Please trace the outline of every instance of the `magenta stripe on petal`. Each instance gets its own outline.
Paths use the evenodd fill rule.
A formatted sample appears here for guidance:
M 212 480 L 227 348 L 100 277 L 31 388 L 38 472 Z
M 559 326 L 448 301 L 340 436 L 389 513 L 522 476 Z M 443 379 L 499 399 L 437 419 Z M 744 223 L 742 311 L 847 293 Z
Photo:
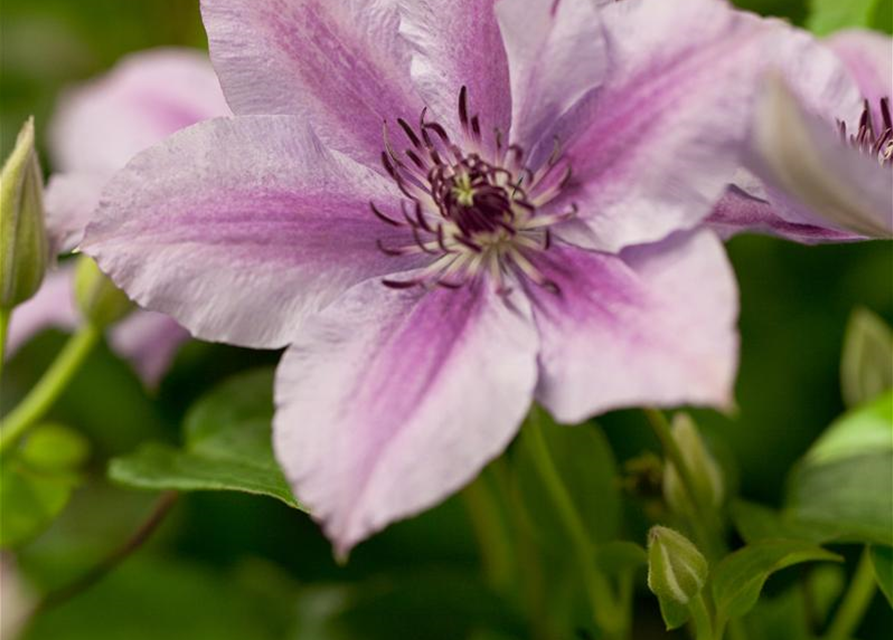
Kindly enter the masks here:
M 509 81 L 509 65 L 494 11 L 495 0 L 401 0 L 401 17 L 400 32 L 413 44 L 412 65 L 412 76 L 422 97 L 436 118 L 446 123 L 457 124 L 457 100 L 462 85 L 467 87 L 471 114 L 478 114 L 487 139 L 492 141 L 492 131 L 497 127 L 507 134 L 511 121 L 512 99 Z
M 537 398 L 559 419 L 571 424 L 611 409 L 636 406 L 670 406 L 690 404 L 730 407 L 737 362 L 737 290 L 734 276 L 718 239 L 707 231 L 676 235 L 659 243 L 630 248 L 617 257 L 559 245 L 534 262 L 540 271 L 560 288 L 558 295 L 533 286 L 528 289 L 533 301 L 534 316 L 541 336 L 540 377 Z
M 776 236 L 806 244 L 815 244 L 827 242 L 844 242 L 860 240 L 864 237 L 821 226 L 787 221 L 778 215 L 777 207 L 764 200 L 750 196 L 736 187 L 732 187 L 727 192 L 704 223 L 725 239 L 743 233 L 760 233 Z
M 285 346 L 298 330 L 302 316 L 314 313 L 359 281 L 416 266 L 414 259 L 385 256 L 377 247 L 376 240 L 392 247 L 413 244 L 405 229 L 387 226 L 371 215 L 370 198 L 385 207 L 394 201 L 393 187 L 385 178 L 338 153 L 327 151 L 300 120 L 286 116 L 246 116 L 205 122 L 180 133 L 139 156 L 109 184 L 83 246 L 128 294 L 144 307 L 170 315 L 198 337 L 256 347 Z
M 378 166 L 378 157 L 382 149 L 382 122 L 400 117 L 416 120 L 423 105 L 414 92 L 410 78 L 409 46 L 398 34 L 399 20 L 395 2 L 388 0 L 202 0 L 203 16 L 209 39 L 212 58 L 228 101 L 236 114 L 292 114 L 308 122 L 326 143 L 368 164 Z
M 517 430 L 530 404 L 536 377 L 536 336 L 528 317 L 506 306 L 500 297 L 475 285 L 455 291 L 442 289 L 395 292 L 371 281 L 354 289 L 303 329 L 279 366 L 276 385 L 277 411 L 274 426 L 276 454 L 298 497 L 322 524 L 340 554 L 391 522 L 430 507 L 473 478 L 487 462 L 502 452 Z

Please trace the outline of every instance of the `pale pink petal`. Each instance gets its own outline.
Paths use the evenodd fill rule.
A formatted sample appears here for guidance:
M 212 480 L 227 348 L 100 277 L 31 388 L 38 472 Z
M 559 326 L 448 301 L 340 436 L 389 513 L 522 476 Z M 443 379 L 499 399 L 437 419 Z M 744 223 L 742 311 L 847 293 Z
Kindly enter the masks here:
M 862 152 L 842 142 L 835 125 L 824 118 L 809 111 L 782 76 L 770 76 L 759 95 L 754 132 L 755 161 L 753 170 L 765 182 L 770 199 L 781 217 L 791 222 L 811 224 L 872 237 L 893 237 L 893 171 L 879 164 L 877 156 Z
M 40 290 L 31 298 L 21 305 L 15 308 L 11 316 L 7 348 L 10 355 L 36 334 L 45 329 L 52 328 L 68 331 L 77 326 L 79 317 L 74 301 L 72 287 L 73 269 L 67 265 L 47 274 Z
M 861 236 L 835 230 L 819 225 L 791 222 L 778 215 L 777 206 L 763 199 L 755 197 L 736 187 L 731 187 L 718 203 L 705 223 L 722 237 L 728 239 L 740 233 L 758 233 L 771 235 L 806 244 L 815 244 L 829 242 L 839 243 L 865 239 Z
M 325 143 L 364 162 L 377 165 L 382 148 L 382 123 L 402 117 L 416 121 L 423 105 L 414 92 L 410 75 L 409 45 L 398 35 L 399 17 L 394 0 L 203 0 L 202 9 L 213 61 L 228 101 L 236 114 L 294 114 L 310 124 Z
M 85 229 L 98 205 L 102 191 L 110 175 L 106 173 L 73 172 L 51 176 L 45 192 L 44 202 L 46 213 L 47 230 L 51 237 L 54 253 L 62 253 L 74 249 L 81 240 Z
M 618 256 L 589 252 L 560 244 L 534 261 L 541 272 L 561 289 L 557 295 L 539 287 L 528 287 L 542 344 L 540 355 L 541 374 L 537 397 L 557 419 L 571 424 L 607 410 L 635 406 L 673 406 L 687 404 L 729 407 L 732 403 L 738 348 L 736 325 L 738 302 L 735 278 L 718 239 L 708 231 L 677 234 L 657 244 L 628 248 Z
M 370 212 L 370 198 L 386 209 L 395 198 L 392 182 L 336 152 L 326 150 L 301 120 L 287 116 L 249 116 L 205 122 L 181 132 L 135 158 L 108 186 L 94 222 L 89 227 L 82 247 L 141 306 L 170 315 L 199 338 L 263 348 L 285 346 L 293 337 L 303 315 L 315 312 L 354 284 L 371 277 L 416 266 L 413 258 L 388 257 L 377 248 L 376 240 L 390 247 L 412 245 L 404 230 L 383 223 Z
M 607 49 L 597 9 L 592 0 L 531 0 L 521 9 L 515 0 L 499 0 L 496 10 L 510 63 L 512 106 L 512 140 L 530 152 L 552 123 L 605 78 L 608 62 Z
M 487 462 L 501 453 L 515 434 L 529 406 L 536 380 L 536 334 L 527 315 L 507 307 L 500 296 L 477 285 L 456 290 L 394 292 L 373 281 L 359 286 L 303 329 L 279 366 L 276 385 L 275 451 L 297 497 L 321 523 L 340 554 L 346 554 L 355 544 L 392 522 L 429 508 L 472 479 Z
M 400 0 L 401 21 L 399 30 L 414 46 L 411 69 L 413 79 L 423 99 L 436 117 L 451 125 L 456 122 L 458 98 L 461 87 L 467 86 L 471 114 L 478 114 L 486 137 L 490 140 L 495 127 L 507 133 L 511 123 L 512 101 L 509 82 L 509 67 L 494 10 L 494 0 Z
M 765 124 L 757 121 L 752 130 L 744 160 L 750 171 L 741 173 L 747 178 L 734 180 L 735 189 L 739 189 L 756 199 L 725 197 L 718 204 L 709 222 L 726 236 L 745 231 L 768 233 L 803 243 L 851 241 L 863 237 L 837 227 L 831 228 L 828 221 L 818 218 L 802 200 L 780 188 L 772 175 L 774 170 L 766 162 L 759 145 L 767 143 L 759 138 L 760 131 L 765 131 Z M 822 137 L 827 137 L 827 131 L 836 131 L 838 121 L 846 122 L 849 128 L 856 128 L 863 109 L 863 101 L 853 78 L 838 56 L 828 47 L 820 45 L 805 32 L 791 31 L 774 51 L 776 58 L 755 92 L 755 96 L 763 96 L 766 78 L 782 77 L 801 103 L 802 112 L 812 114 L 810 118 L 824 121 Z M 798 164 L 813 162 L 804 148 L 802 157 L 790 158 Z M 758 119 L 761 115 L 757 100 L 753 118 Z M 835 142 L 842 154 L 850 156 L 841 143 Z M 760 178 L 767 178 L 770 184 L 765 184 Z
M 572 163 L 574 178 L 564 197 L 554 206 L 564 208 L 575 202 L 579 208 L 578 223 L 569 239 L 592 248 L 615 251 L 629 245 L 657 240 L 678 229 L 691 228 L 708 216 L 740 164 L 750 126 L 755 88 L 764 70 L 774 63 L 810 55 L 818 45 L 806 35 L 799 36 L 788 26 L 731 9 L 726 2 L 715 0 L 676 0 L 672 2 L 626 0 L 604 6 L 600 12 L 607 40 L 611 72 L 603 85 L 559 123 L 556 132 Z
M 833 35 L 827 42 L 848 68 L 863 95 L 875 110 L 883 97 L 893 99 L 893 39 L 887 35 L 865 30 L 846 30 Z
M 56 170 L 62 172 L 88 172 L 108 175 L 123 166 L 132 156 L 178 130 L 199 121 L 229 114 L 216 76 L 205 53 L 187 49 L 159 49 L 134 54 L 123 59 L 105 76 L 62 94 L 50 128 L 50 145 Z
M 190 339 L 189 333 L 170 318 L 162 314 L 148 311 L 139 310 L 134 312 L 119 324 L 114 327 L 109 337 L 111 345 L 115 352 L 129 361 L 146 385 L 154 388 L 169 368 L 181 345 Z

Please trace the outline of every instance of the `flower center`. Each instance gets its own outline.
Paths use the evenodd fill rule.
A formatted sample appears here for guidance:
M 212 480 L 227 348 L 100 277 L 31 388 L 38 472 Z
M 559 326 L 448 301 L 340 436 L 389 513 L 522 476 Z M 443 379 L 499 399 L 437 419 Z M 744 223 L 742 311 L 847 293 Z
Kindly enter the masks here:
M 484 146 L 479 116 L 469 117 L 467 91 L 463 86 L 459 96 L 459 122 L 461 126 L 461 145 L 451 139 L 443 125 L 427 120 L 424 109 L 415 129 L 402 119 L 396 121 L 411 144 L 400 154 L 392 147 L 385 124 L 382 164 L 405 197 L 398 215 L 382 211 L 374 202 L 370 204 L 373 213 L 386 224 L 408 228 L 413 241 L 404 246 L 387 247 L 379 241 L 378 247 L 387 255 L 430 254 L 431 262 L 409 280 L 383 280 L 384 285 L 394 288 L 440 285 L 456 289 L 486 273 L 494 279 L 499 291 L 508 291 L 507 282 L 517 276 L 557 292 L 557 287 L 540 273 L 531 260 L 531 254 L 548 250 L 551 244 L 551 226 L 567 220 L 575 214 L 575 207 L 558 214 L 544 214 L 541 209 L 561 193 L 571 178 L 570 167 L 557 149 L 543 166 L 534 171 L 524 165 L 524 151 L 515 144 L 505 146 L 502 131 L 494 130 L 494 145 Z
M 893 167 L 893 118 L 891 114 L 889 98 L 880 99 L 880 106 L 881 126 L 876 129 L 870 103 L 866 100 L 856 133 L 849 133 L 845 122 L 839 121 L 838 124 L 842 140 L 872 158 L 876 158 L 881 166 Z

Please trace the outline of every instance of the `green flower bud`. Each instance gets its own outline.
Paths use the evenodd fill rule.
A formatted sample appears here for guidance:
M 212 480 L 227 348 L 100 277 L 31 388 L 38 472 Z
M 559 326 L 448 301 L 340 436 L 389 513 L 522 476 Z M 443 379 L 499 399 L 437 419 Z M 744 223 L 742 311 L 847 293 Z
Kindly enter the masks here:
M 49 245 L 45 226 L 43 204 L 43 179 L 34 143 L 34 128 L 33 119 L 29 119 L 21 129 L 14 149 L 4 164 L 0 178 L 0 309 L 11 309 L 34 295 L 40 287 L 49 261 Z
M 123 291 L 117 288 L 111 280 L 103 273 L 92 259 L 85 255 L 80 257 L 75 274 L 75 297 L 79 308 L 84 318 L 97 327 L 103 329 L 115 323 L 123 318 L 133 310 L 134 306 Z
M 721 469 L 707 449 L 692 419 L 687 414 L 676 414 L 672 427 L 672 435 L 692 476 L 693 481 L 703 503 L 718 507 L 723 503 L 725 496 L 725 485 Z M 681 514 L 693 514 L 694 510 L 683 483 L 675 466 L 668 460 L 664 468 L 663 491 L 667 503 L 674 512 Z
M 708 574 L 708 563 L 693 543 L 679 533 L 665 527 L 655 526 L 649 531 L 648 548 L 648 572 L 647 583 L 650 590 L 658 597 L 664 619 L 669 628 L 675 628 L 685 623 L 690 616 L 689 605 L 700 593 L 706 582 Z

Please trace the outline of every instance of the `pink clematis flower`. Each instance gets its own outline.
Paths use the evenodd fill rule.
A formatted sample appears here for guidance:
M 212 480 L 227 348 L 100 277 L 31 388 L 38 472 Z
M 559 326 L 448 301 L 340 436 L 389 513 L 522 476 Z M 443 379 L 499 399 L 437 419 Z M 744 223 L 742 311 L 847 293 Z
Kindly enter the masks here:
M 697 228 L 732 177 L 747 127 L 752 89 L 762 52 L 784 49 L 808 56 L 811 40 L 787 38 L 787 27 L 732 10 L 717 0 L 627 0 L 598 7 L 592 0 L 206 0 L 202 5 L 215 65 L 235 117 L 199 124 L 142 154 L 114 179 L 82 247 L 140 304 L 171 314 L 199 337 L 257 347 L 289 347 L 277 372 L 274 435 L 276 454 L 298 497 L 322 523 L 340 554 L 391 522 L 429 507 L 470 480 L 511 441 L 534 398 L 569 424 L 610 409 L 635 405 L 730 404 L 737 352 L 735 281 L 717 237 Z
M 827 40 L 829 63 L 844 64 L 849 73 L 837 92 L 820 94 L 808 78 L 778 68 L 767 76 L 755 114 L 752 144 L 745 166 L 750 173 L 725 196 L 709 220 L 714 227 L 729 235 L 745 230 L 760 231 L 803 242 L 842 241 L 893 237 L 893 38 L 868 31 L 844 31 Z
M 50 144 L 55 166 L 60 172 L 52 177 L 46 193 L 47 221 L 57 250 L 68 250 L 77 244 L 99 201 L 101 192 L 109 178 L 137 153 L 180 129 L 200 121 L 229 113 L 215 74 L 206 56 L 196 51 L 181 49 L 161 49 L 132 55 L 122 61 L 106 76 L 69 92 L 61 100 L 50 129 Z M 147 384 L 155 384 L 167 368 L 177 349 L 190 335 L 168 316 L 148 311 L 137 311 L 112 330 L 110 337 L 112 347 L 132 364 Z M 72 292 L 73 269 L 68 265 L 48 276 L 42 288 L 35 297 L 16 309 L 10 329 L 10 351 L 15 350 L 31 336 L 48 326 L 71 330 L 80 323 Z

